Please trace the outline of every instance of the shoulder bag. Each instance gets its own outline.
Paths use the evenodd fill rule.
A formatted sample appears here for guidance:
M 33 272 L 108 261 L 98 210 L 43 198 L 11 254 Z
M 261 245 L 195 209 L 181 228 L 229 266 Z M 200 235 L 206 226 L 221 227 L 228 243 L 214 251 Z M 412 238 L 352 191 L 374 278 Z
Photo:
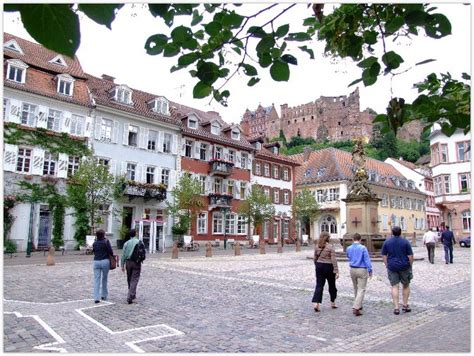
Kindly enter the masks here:
M 117 266 L 118 268 L 118 256 L 116 255 L 109 255 L 109 262 L 110 264 L 109 268 L 110 270 L 114 270 Z M 107 242 L 110 246 L 110 242 L 108 239 Z

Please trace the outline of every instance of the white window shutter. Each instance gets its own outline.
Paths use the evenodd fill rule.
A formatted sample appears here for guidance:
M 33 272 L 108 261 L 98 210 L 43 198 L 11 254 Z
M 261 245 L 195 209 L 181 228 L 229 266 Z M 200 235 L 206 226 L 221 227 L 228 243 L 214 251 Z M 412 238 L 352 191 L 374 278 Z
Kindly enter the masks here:
M 212 159 L 213 159 L 213 145 L 209 144 L 208 145 L 206 156 L 206 160 L 208 161 Z
M 147 130 L 143 127 L 139 127 L 138 140 L 138 147 L 141 148 L 145 148 L 145 143 L 144 145 L 145 137 L 145 130 Z
M 64 112 L 63 115 L 62 130 L 60 131 L 68 133 L 70 132 L 70 127 L 72 116 L 70 112 Z
M 170 170 L 169 173 L 169 180 L 168 191 L 173 190 L 176 184 L 176 170 Z
M 85 125 L 84 136 L 87 137 L 91 137 L 92 133 L 93 124 L 93 120 L 92 117 L 86 116 L 85 121 Z
M 39 106 L 39 109 L 37 121 L 37 127 L 42 128 L 47 128 L 48 113 L 49 109 L 47 107 L 43 106 Z
M 158 137 L 158 152 L 163 152 L 163 146 L 164 136 L 164 132 L 160 131 Z
M 211 193 L 211 183 L 212 185 L 211 177 L 207 176 L 206 175 L 205 186 L 205 194 L 207 195 Z
M 144 167 L 145 166 L 139 165 L 137 163 L 135 170 L 135 181 L 138 182 L 143 182 L 142 179 L 142 174 Z
M 176 155 L 177 153 L 178 155 L 178 135 L 174 134 L 172 136 L 171 153 Z
M 101 132 L 102 118 L 98 117 L 96 117 L 95 120 L 94 133 L 94 137 L 96 140 L 100 140 L 101 136 Z
M 9 121 L 15 123 L 20 123 L 21 109 L 22 105 L 21 101 L 13 99 L 11 99 L 10 102 L 10 108 L 8 114 Z
M 43 175 L 43 168 L 44 162 L 45 150 L 42 149 L 36 146 L 33 150 L 33 158 L 32 171 L 31 171 L 33 175 Z
M 68 155 L 66 154 L 60 153 L 58 156 L 58 171 L 57 176 L 60 178 L 67 178 L 68 168 Z
M 116 175 L 116 161 L 114 160 L 110 160 L 109 163 L 109 173 L 115 177 Z
M 226 161 L 228 161 L 229 152 L 227 151 L 229 151 L 228 148 L 224 148 L 223 151 L 223 159 Z
M 115 120 L 113 122 L 112 141 L 111 139 L 112 143 L 116 143 L 118 142 L 119 132 L 119 122 Z
M 124 123 L 123 130 L 123 145 L 128 145 L 128 139 L 129 129 L 129 125 L 128 123 Z
M 238 151 L 236 153 L 236 162 L 239 167 L 240 167 L 241 161 L 241 153 L 242 152 Z
M 253 159 L 251 154 L 248 154 L 247 165 L 247 169 L 252 170 L 252 165 Z M 272 176 L 272 171 L 271 174 Z
M 121 162 L 120 174 L 121 176 L 125 176 L 127 172 L 127 162 Z
M 249 196 L 251 192 L 250 182 L 246 182 L 245 196 L 244 198 Z
M 200 145 L 201 145 L 200 141 L 194 141 L 194 158 L 196 159 L 200 159 Z
M 234 186 L 233 188 L 234 196 L 236 199 L 240 199 L 240 182 L 238 181 L 234 181 Z
M 3 169 L 6 171 L 15 172 L 17 163 L 18 146 L 9 144 L 4 144 L 4 165 Z
M 154 183 L 156 184 L 160 184 L 161 182 L 161 177 L 162 169 L 161 167 L 157 167 L 155 168 L 155 172 Z

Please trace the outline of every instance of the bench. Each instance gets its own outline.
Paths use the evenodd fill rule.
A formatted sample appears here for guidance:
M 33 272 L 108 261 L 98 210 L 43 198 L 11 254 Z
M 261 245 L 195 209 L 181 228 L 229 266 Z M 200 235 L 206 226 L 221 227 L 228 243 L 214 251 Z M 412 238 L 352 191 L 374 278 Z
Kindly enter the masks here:
M 61 251 L 63 256 L 66 252 L 65 246 L 61 246 L 57 249 L 54 250 L 57 251 Z M 46 253 L 47 252 L 48 252 L 50 247 L 43 247 L 42 249 L 44 254 L 43 254 L 45 257 Z

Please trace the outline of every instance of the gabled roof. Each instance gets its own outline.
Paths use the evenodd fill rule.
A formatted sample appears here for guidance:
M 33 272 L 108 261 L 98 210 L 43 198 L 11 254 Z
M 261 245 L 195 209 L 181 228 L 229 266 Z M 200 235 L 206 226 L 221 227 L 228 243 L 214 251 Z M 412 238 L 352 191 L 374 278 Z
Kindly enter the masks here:
M 159 113 L 154 112 L 149 106 L 148 103 L 159 96 L 155 94 L 148 93 L 135 89 L 129 88 L 133 91 L 132 98 L 133 104 L 129 105 L 120 103 L 110 98 L 109 92 L 120 85 L 109 80 L 98 78 L 89 74 L 86 74 L 88 86 L 92 97 L 94 100 L 96 105 L 101 105 L 118 110 L 142 116 L 166 123 L 179 126 L 182 124 L 174 118 L 165 116 Z M 170 101 L 169 106 L 173 105 Z
M 8 33 L 4 33 L 4 43 L 14 40 L 22 50 L 23 54 L 12 50 L 4 49 L 4 58 L 14 58 L 19 59 L 31 66 L 57 74 L 60 73 L 67 73 L 74 77 L 83 79 L 85 77 L 83 70 L 77 57 L 71 58 L 66 56 L 62 56 L 67 66 L 62 66 L 49 62 L 59 56 L 57 55 L 59 54 L 46 48 L 41 45 L 26 40 Z
M 324 149 L 308 152 L 308 158 L 305 162 L 305 153 L 289 156 L 302 165 L 296 168 L 295 176 L 297 185 L 331 182 L 332 181 L 349 181 L 353 176 L 353 172 L 352 153 L 334 148 L 328 148 Z M 418 189 L 412 189 L 401 186 L 397 186 L 394 181 L 397 179 L 401 181 L 406 179 L 403 175 L 390 164 L 367 157 L 365 167 L 367 171 L 375 171 L 380 177 L 379 182 L 369 181 L 368 184 L 382 186 L 400 190 L 414 192 L 422 194 Z
M 296 161 L 293 157 L 294 156 L 287 156 L 280 154 L 277 155 L 272 152 L 268 149 L 264 147 L 260 150 L 255 151 L 255 159 L 268 160 L 286 164 L 294 166 L 300 166 L 300 163 Z

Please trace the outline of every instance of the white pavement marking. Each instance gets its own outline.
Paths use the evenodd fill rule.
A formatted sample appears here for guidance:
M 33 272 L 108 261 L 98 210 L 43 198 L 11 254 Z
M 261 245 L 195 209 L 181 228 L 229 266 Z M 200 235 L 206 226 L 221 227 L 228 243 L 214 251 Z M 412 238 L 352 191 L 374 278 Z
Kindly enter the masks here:
M 327 339 L 326 338 L 318 337 L 314 335 L 307 335 L 307 337 L 315 339 L 321 341 L 327 341 Z
M 73 303 L 82 302 L 91 301 L 94 299 L 86 299 L 76 300 L 57 302 L 36 302 L 17 300 L 13 300 L 5 299 L 4 297 L 3 301 L 5 302 L 14 303 L 26 304 L 41 305 L 56 305 Z
M 158 339 L 167 337 L 184 335 L 184 333 L 176 329 L 172 328 L 165 324 L 160 324 L 159 326 L 163 327 L 169 330 L 171 334 L 162 335 L 134 341 L 124 343 L 137 353 L 145 353 L 145 350 L 144 350 L 136 345 L 136 344 L 144 342 Z
M 58 351 L 62 353 L 67 353 L 66 349 L 62 347 L 54 347 L 54 345 L 64 344 L 66 342 L 48 325 L 37 315 L 23 315 L 18 312 L 4 312 L 4 314 L 12 314 L 20 318 L 32 318 L 38 322 L 56 341 L 54 342 L 39 345 L 33 347 L 34 349 L 54 351 Z

